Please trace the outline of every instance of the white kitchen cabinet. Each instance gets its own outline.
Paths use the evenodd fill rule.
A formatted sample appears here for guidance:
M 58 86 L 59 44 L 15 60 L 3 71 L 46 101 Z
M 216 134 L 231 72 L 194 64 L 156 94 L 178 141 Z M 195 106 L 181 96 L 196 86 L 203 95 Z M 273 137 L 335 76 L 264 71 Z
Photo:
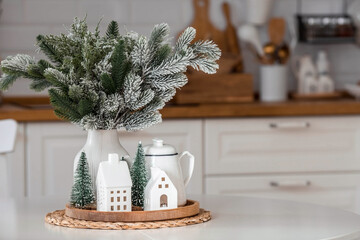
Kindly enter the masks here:
M 25 134 L 25 124 L 18 124 L 15 147 L 13 152 L 0 155 L 0 162 L 1 174 L 0 178 L 1 180 L 0 187 L 0 191 L 4 191 L 1 195 L 13 197 L 21 197 L 25 196 Z
M 360 117 L 353 116 L 341 117 L 305 117 L 283 118 L 231 119 L 205 120 L 205 171 L 205 175 L 232 174 L 252 174 L 275 173 L 320 172 L 349 171 L 360 171 Z
M 86 139 L 86 132 L 71 124 L 67 123 L 53 122 L 55 123 L 27 123 L 27 146 L 26 150 L 27 172 L 27 182 L 28 196 L 69 195 L 72 183 L 73 161 L 75 154 L 84 146 Z M 195 169 L 193 177 L 189 185 L 189 193 L 202 193 L 202 187 L 202 120 L 167 120 L 162 123 L 143 131 L 132 133 L 123 131 L 119 134 L 121 143 L 131 156 L 135 156 L 138 141 L 142 141 L 144 145 L 151 143 L 151 139 L 155 137 L 164 139 L 165 142 L 174 145 L 179 152 L 186 150 L 192 152 L 195 156 Z
M 360 117 L 355 116 L 327 117 L 248 118 L 228 119 L 182 120 L 166 120 L 160 124 L 140 132 L 129 132 L 121 131 L 119 135 L 121 143 L 131 156 L 135 155 L 138 141 L 142 141 L 144 145 L 149 144 L 154 137 L 161 138 L 167 143 L 174 145 L 180 153 L 186 149 L 195 155 L 195 169 L 193 177 L 188 188 L 188 193 L 195 193 L 247 195 L 295 200 L 335 206 L 360 212 L 359 188 L 360 184 Z M 11 187 L 16 196 L 22 196 L 26 192 L 28 196 L 69 195 L 72 183 L 73 158 L 86 142 L 86 132 L 71 124 L 60 122 L 51 123 L 31 123 L 21 124 L 15 152 L 7 156 L 10 168 L 12 183 L 15 187 Z
M 69 195 L 70 193 L 73 179 L 73 161 L 76 154 L 83 146 L 86 140 L 86 132 L 71 124 L 59 122 L 52 123 L 27 123 L 27 146 L 26 150 L 27 172 L 27 194 L 29 197 L 55 195 Z
M 208 177 L 206 180 L 206 193 L 210 194 L 233 195 L 240 195 L 283 199 L 320 204 L 355 211 L 360 213 L 360 174 L 346 174 L 331 174 L 315 175 L 311 174 L 305 175 L 283 175 L 267 176 L 221 177 Z

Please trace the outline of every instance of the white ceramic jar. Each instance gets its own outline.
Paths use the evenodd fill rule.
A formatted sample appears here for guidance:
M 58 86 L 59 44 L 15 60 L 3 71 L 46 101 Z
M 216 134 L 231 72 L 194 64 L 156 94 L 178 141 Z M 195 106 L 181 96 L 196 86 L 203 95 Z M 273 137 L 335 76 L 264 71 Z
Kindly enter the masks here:
M 270 102 L 287 101 L 287 80 L 288 82 L 287 65 L 261 65 L 260 68 L 260 100 L 264 102 Z
M 265 24 L 267 22 L 272 9 L 273 4 L 273 0 L 247 0 L 247 22 L 256 25 L 260 26 Z

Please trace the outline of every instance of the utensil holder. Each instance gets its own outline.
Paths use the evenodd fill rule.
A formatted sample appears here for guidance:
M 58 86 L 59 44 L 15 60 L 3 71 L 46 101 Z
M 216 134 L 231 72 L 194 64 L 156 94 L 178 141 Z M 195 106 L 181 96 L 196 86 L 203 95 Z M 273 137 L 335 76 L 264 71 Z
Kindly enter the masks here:
M 287 101 L 287 89 L 288 69 L 286 65 L 261 65 L 260 68 L 260 100 L 263 102 L 272 102 Z

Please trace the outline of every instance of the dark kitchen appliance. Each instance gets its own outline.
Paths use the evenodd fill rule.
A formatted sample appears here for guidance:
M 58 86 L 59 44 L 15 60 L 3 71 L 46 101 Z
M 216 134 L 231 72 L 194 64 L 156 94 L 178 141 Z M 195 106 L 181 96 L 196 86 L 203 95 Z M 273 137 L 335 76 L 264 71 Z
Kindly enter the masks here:
M 318 15 L 309 15 L 301 14 L 296 16 L 297 20 L 298 31 L 299 41 L 303 43 L 333 44 L 334 43 L 356 43 L 356 28 L 351 17 L 345 14 Z

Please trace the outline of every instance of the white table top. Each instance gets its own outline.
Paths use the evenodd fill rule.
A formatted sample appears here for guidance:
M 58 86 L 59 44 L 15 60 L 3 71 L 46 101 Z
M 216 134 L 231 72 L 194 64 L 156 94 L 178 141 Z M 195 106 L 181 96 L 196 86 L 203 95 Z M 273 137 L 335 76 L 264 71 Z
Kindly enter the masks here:
M 215 196 L 207 196 L 193 195 L 191 199 L 199 200 L 201 207 L 211 211 L 213 219 L 207 223 L 183 227 L 163 229 L 145 230 L 99 230 L 73 229 L 49 225 L 44 222 L 45 213 L 58 209 L 63 209 L 66 199 L 52 198 L 43 198 L 31 200 L 27 199 L 17 201 L 0 199 L 0 239 L 12 240 L 73 239 L 101 240 L 116 239 L 126 240 L 133 239 L 169 240 L 214 239 L 238 239 L 255 240 L 260 239 L 273 240 L 291 240 L 344 239 L 349 240 L 360 239 L 360 216 L 355 214 L 337 209 L 308 204 L 285 201 L 245 197 Z

